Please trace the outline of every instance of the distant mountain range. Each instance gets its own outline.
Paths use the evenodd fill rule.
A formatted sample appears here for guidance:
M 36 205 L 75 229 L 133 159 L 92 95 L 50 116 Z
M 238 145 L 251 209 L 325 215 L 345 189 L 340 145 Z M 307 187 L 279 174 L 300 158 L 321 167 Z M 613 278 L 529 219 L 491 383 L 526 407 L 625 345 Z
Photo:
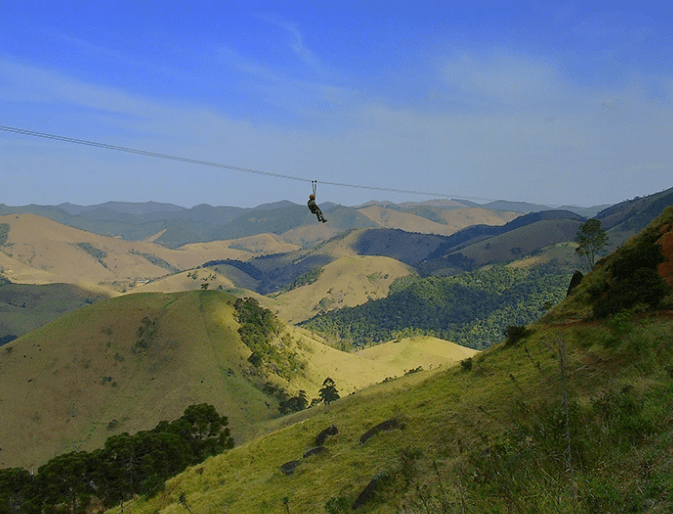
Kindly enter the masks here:
M 287 314 L 287 320 L 306 320 L 315 314 L 381 297 L 393 279 L 407 272 L 422 277 L 446 277 L 478 269 L 487 264 L 502 265 L 521 261 L 528 267 L 550 263 L 569 271 L 581 266 L 571 241 L 586 218 L 571 210 L 546 210 L 523 214 L 459 205 L 457 201 L 442 201 L 403 205 L 372 203 L 356 208 L 324 203 L 329 222 L 321 225 L 305 207 L 288 202 L 261 205 L 253 209 L 201 205 L 188 209 L 170 204 L 110 202 L 95 206 L 0 206 L 0 262 L 0 277 L 17 285 L 4 292 L 12 297 L 0 298 L 0 337 L 18 336 L 35 327 L 28 322 L 38 319 L 14 300 L 20 296 L 44 298 L 45 304 L 54 306 L 43 320 L 62 314 L 64 303 L 49 288 L 30 284 L 74 284 L 100 295 L 114 295 L 132 292 L 171 292 L 197 289 L 206 283 L 210 288 L 237 289 L 243 294 L 275 295 L 279 305 L 270 307 Z M 665 206 L 673 204 L 673 189 L 603 208 L 597 215 L 610 234 L 610 251 L 660 214 Z M 284 300 L 285 291 L 311 282 L 306 278 L 328 269 L 334 276 L 359 276 L 342 287 L 320 282 L 299 300 L 295 291 Z M 357 272 L 348 258 L 381 258 L 365 276 Z M 84 301 L 74 294 L 71 304 L 74 309 Z M 36 290 L 18 290 L 19 284 Z M 28 213 L 44 216 L 11 216 Z
M 16 207 L 0 204 L 0 215 L 31 213 L 49 218 L 62 224 L 103 235 L 137 241 L 152 238 L 153 242 L 171 248 L 178 248 L 184 244 L 241 238 L 262 233 L 281 234 L 294 230 L 315 228 L 315 218 L 305 206 L 286 201 L 282 201 L 250 208 L 219 206 L 215 207 L 205 204 L 187 208 L 172 204 L 152 202 L 137 203 L 129 202 L 111 202 L 85 206 L 66 203 L 54 206 L 29 205 Z M 377 207 L 385 212 L 396 213 L 397 218 L 393 225 L 403 223 L 405 230 L 448 235 L 450 228 L 432 226 L 428 221 L 442 225 L 451 225 L 446 211 L 464 211 L 474 209 L 490 212 L 493 217 L 484 223 L 493 224 L 506 212 L 511 214 L 510 219 L 517 214 L 551 210 L 549 206 L 503 201 L 482 205 L 464 200 L 431 200 L 426 202 L 397 204 L 371 202 L 358 207 L 349 207 L 327 202 L 320 206 L 329 217 L 329 222 L 319 236 L 302 234 L 304 244 L 313 244 L 344 231 L 360 228 L 390 227 L 381 215 L 372 220 L 371 207 Z M 562 208 L 582 216 L 593 216 L 607 205 L 586 208 L 570 207 Z M 399 220 L 406 215 L 405 222 Z
M 404 205 L 373 203 L 358 208 L 326 203 L 322 205 L 330 222 L 322 224 L 303 206 L 286 201 L 263 205 L 250 209 L 201 205 L 188 209 L 171 204 L 110 202 L 92 206 L 71 205 L 10 207 L 0 204 L 0 215 L 31 213 L 46 217 L 64 225 L 115 238 L 116 243 L 79 233 L 67 234 L 56 226 L 24 236 L 26 241 L 12 250 L 13 260 L 4 267 L 14 269 L 14 276 L 22 267 L 28 275 L 39 259 L 38 283 L 72 282 L 89 267 L 94 274 L 88 280 L 105 283 L 152 279 L 172 271 L 190 269 L 197 265 L 217 266 L 236 286 L 266 294 L 279 290 L 313 268 L 323 266 L 337 259 L 347 246 L 347 253 L 352 255 L 389 257 L 416 268 L 421 275 L 451 275 L 490 263 L 506 263 L 555 244 L 572 241 L 580 225 L 586 218 L 574 211 L 561 209 L 530 212 L 526 214 L 466 206 L 457 201 L 443 200 Z M 609 230 L 612 248 L 656 217 L 666 205 L 673 204 L 673 188 L 650 196 L 627 201 L 601 210 L 597 216 Z M 76 263 L 83 251 L 98 251 L 101 255 L 71 269 L 69 252 L 80 252 L 72 256 Z M 60 232 L 58 240 L 67 243 L 56 262 L 55 241 L 47 245 L 47 239 Z M 537 206 L 499 202 L 491 206 L 501 208 L 533 208 Z M 36 231 L 35 223 L 15 225 L 12 231 Z M 267 233 L 264 240 L 237 241 Z M 200 247 L 185 247 L 190 243 L 200 243 Z

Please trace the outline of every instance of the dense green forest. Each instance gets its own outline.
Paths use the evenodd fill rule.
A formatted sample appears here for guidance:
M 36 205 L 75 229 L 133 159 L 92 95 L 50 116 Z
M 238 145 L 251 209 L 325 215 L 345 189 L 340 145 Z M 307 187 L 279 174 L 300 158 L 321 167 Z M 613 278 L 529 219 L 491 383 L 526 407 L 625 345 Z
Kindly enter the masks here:
M 562 300 L 566 293 L 572 272 L 552 265 L 545 265 L 531 270 L 525 270 L 498 266 L 488 269 L 465 273 L 452 277 L 405 277 L 395 282 L 388 297 L 372 301 L 357 307 L 348 307 L 317 316 L 303 323 L 307 328 L 322 334 L 332 341 L 342 340 L 343 349 L 355 348 L 391 340 L 411 332 L 433 335 L 475 349 L 484 349 L 502 340 L 504 331 L 511 325 L 524 325 L 540 317 L 548 308 Z
M 238 331 L 242 342 L 253 352 L 247 360 L 260 371 L 270 371 L 288 380 L 294 377 L 306 364 L 293 349 L 293 340 L 289 334 L 285 334 L 281 337 L 283 325 L 271 311 L 260 306 L 255 298 L 238 298 L 234 304 L 237 314 L 237 320 L 241 325 Z
M 233 447 L 233 440 L 227 427 L 228 419 L 218 414 L 213 406 L 205 404 L 188 406 L 182 417 L 172 422 L 162 421 L 154 429 L 131 435 L 124 433 L 108 438 L 103 448 L 92 452 L 80 451 L 57 456 L 39 468 L 35 476 L 23 469 L 13 468 L 0 470 L 0 514 L 29 514 L 67 512 L 75 514 L 86 513 L 95 498 L 107 507 L 122 503 L 138 494 L 151 495 L 162 489 L 166 480 L 193 465 Z

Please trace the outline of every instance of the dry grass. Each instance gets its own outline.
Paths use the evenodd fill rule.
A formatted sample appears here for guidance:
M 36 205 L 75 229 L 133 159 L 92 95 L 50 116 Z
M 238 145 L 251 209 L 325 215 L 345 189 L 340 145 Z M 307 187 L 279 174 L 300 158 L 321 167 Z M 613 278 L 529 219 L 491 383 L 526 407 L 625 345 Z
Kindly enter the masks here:
M 123 240 L 119 238 L 108 237 L 65 226 L 43 217 L 28 214 L 0 216 L 0 222 L 10 225 L 8 240 L 0 250 L 0 266 L 4 275 L 13 282 L 36 284 L 61 283 L 77 284 L 89 288 L 103 289 L 109 294 L 117 294 L 147 280 L 151 280 L 168 275 L 171 271 L 148 260 L 143 254 L 157 257 L 177 269 L 191 269 L 211 260 L 228 258 L 245 260 L 258 255 L 296 250 L 298 246 L 283 242 L 277 237 L 266 234 L 235 240 L 190 245 L 174 250 L 149 242 Z M 87 244 L 106 255 L 99 259 L 82 249 L 80 244 Z M 167 284 L 167 290 L 173 290 L 175 284 Z
M 391 258 L 353 255 L 341 257 L 324 267 L 320 276 L 316 282 L 295 289 L 275 297 L 274 305 L 279 317 L 287 323 L 298 323 L 314 316 L 319 312 L 329 311 L 343 307 L 360 305 L 371 299 L 387 297 L 391 283 L 398 278 L 416 273 L 411 267 Z
M 441 365 L 451 365 L 463 360 L 474 356 L 480 352 L 443 340 L 428 336 L 419 336 L 385 343 L 356 352 L 355 355 L 386 364 L 397 370 L 398 376 L 420 366 L 424 369 L 430 369 L 434 366 Z M 415 367 L 408 367 L 413 363 Z
M 481 208 L 449 209 L 440 212 L 444 223 L 438 223 L 414 214 L 402 212 L 394 209 L 389 209 L 376 205 L 362 208 L 358 211 L 365 215 L 382 228 L 395 228 L 407 231 L 428 234 L 435 234 L 449 236 L 462 229 L 475 224 L 502 225 L 517 217 L 517 213 L 491 211 Z
M 154 427 L 158 422 L 178 418 L 187 406 L 198 403 L 210 403 L 229 418 L 234 437 L 240 442 L 265 429 L 255 425 L 277 417 L 277 401 L 261 392 L 245 375 L 250 350 L 240 342 L 232 305 L 236 297 L 215 290 L 168 294 L 154 293 L 127 295 L 100 302 L 59 319 L 12 342 L 0 349 L 0 428 L 3 438 L 0 466 L 38 466 L 55 455 L 76 449 L 91 450 L 102 445 L 107 437 L 125 431 L 132 433 Z M 401 368 L 410 369 L 427 364 L 430 353 L 417 352 L 398 359 L 392 364 L 342 352 L 328 346 L 304 330 L 288 327 L 294 349 L 308 365 L 289 383 L 277 377 L 275 381 L 292 393 L 304 389 L 310 398 L 316 398 L 325 378 L 332 377 L 343 396 L 402 373 Z M 436 366 L 448 360 L 437 355 L 432 364 Z

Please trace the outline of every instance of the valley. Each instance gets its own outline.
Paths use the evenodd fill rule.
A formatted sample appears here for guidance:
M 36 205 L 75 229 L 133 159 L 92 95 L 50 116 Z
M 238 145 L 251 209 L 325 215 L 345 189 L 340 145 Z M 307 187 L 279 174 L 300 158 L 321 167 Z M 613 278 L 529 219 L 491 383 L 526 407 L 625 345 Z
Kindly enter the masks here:
M 112 436 L 149 430 L 162 421 L 178 419 L 187 406 L 206 402 L 228 418 L 235 447 L 170 480 L 157 496 L 135 498 L 131 512 L 173 512 L 186 505 L 202 513 L 233 509 L 241 514 L 278 511 L 343 512 L 357 503 L 368 482 L 377 493 L 362 499 L 362 512 L 398 512 L 403 506 L 439 510 L 462 504 L 465 512 L 480 512 L 485 504 L 550 507 L 543 490 L 553 488 L 563 506 L 590 509 L 590 498 L 601 498 L 599 512 L 609 512 L 612 500 L 603 489 L 606 462 L 621 462 L 626 474 L 628 452 L 616 454 L 609 446 L 618 414 L 604 414 L 606 398 L 639 403 L 654 412 L 667 407 L 666 379 L 672 356 L 662 342 L 670 337 L 671 292 L 656 277 L 670 282 L 671 210 L 657 210 L 673 197 L 668 191 L 596 213 L 610 235 L 609 256 L 566 298 L 570 276 L 584 265 L 572 240 L 586 218 L 565 209 L 523 213 L 453 205 L 449 208 L 381 204 L 354 208 L 326 205 L 333 227 L 297 223 L 292 205 L 269 206 L 244 212 L 205 209 L 223 227 L 239 237 L 177 243 L 178 225 L 161 222 L 163 211 L 129 214 L 124 230 L 160 222 L 166 226 L 139 240 L 85 231 L 33 213 L 11 213 L 1 216 L 0 267 L 0 390 L 1 468 L 35 469 L 66 452 L 92 452 Z M 653 436 L 627 439 L 643 451 L 662 452 L 668 426 L 645 411 L 636 414 Z M 640 257 L 659 245 L 664 253 L 657 262 L 645 257 L 648 283 L 663 296 L 643 293 L 618 270 L 642 267 Z M 301 457 L 317 433 L 333 423 L 340 430 L 319 456 Z M 576 486 L 564 478 L 562 448 L 568 432 Z M 511 454 L 548 478 L 506 471 Z M 319 397 L 327 378 L 335 384 L 341 398 L 327 405 Z M 363 444 L 361 434 L 385 421 L 390 427 Z M 303 399 L 306 405 L 287 415 L 279 415 L 291 399 Z M 87 211 L 110 224 L 113 211 L 98 208 Z M 666 476 L 668 461 L 653 463 L 652 477 Z M 295 472 L 284 476 L 279 466 L 299 458 Z M 646 385 L 637 377 L 644 366 L 653 378 Z M 276 215 L 283 222 L 258 234 L 253 227 L 269 227 Z M 618 494 L 635 494 L 625 480 Z M 655 500 L 650 490 L 640 493 L 643 502 Z M 526 500 L 517 493 L 519 486 L 532 491 Z M 253 326 L 242 320 L 248 308 Z M 495 499 L 490 490 L 508 491 Z

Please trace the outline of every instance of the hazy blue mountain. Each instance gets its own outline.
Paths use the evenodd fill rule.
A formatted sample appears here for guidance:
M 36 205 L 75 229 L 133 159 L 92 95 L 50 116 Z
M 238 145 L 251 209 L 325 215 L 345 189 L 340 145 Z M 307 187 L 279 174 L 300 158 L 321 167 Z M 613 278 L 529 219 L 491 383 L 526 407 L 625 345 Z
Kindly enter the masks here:
M 65 203 L 55 206 L 28 205 L 24 206 L 8 206 L 0 203 L 0 215 L 31 213 L 49 218 L 60 223 L 103 235 L 119 237 L 129 240 L 139 240 L 166 231 L 156 242 L 165 246 L 176 247 L 189 243 L 244 237 L 266 232 L 277 234 L 316 222 L 305 205 L 285 200 L 249 208 L 203 205 L 187 208 L 168 203 L 151 202 L 108 202 L 96 205 L 76 205 Z M 614 239 L 615 243 L 647 224 L 667 205 L 673 204 L 673 188 L 646 197 L 630 200 L 608 207 L 603 206 L 585 207 L 566 206 L 560 209 L 551 209 L 543 205 L 521 202 L 496 201 L 481 205 L 468 200 L 433 200 L 395 204 L 391 202 L 370 202 L 364 205 L 376 205 L 419 216 L 438 223 L 442 222 L 442 210 L 464 207 L 482 207 L 487 209 L 520 212 L 525 215 L 504 226 L 474 225 L 456 233 L 435 251 L 445 252 L 459 245 L 493 236 L 540 219 L 531 215 L 542 212 L 551 213 L 543 216 L 563 216 L 567 219 L 595 216 L 602 221 L 604 228 L 619 231 Z M 375 227 L 375 223 L 352 207 L 327 202 L 319 204 L 329 219 L 330 227 L 343 231 L 358 228 Z
M 100 208 L 105 208 L 116 212 L 140 215 L 146 214 L 152 212 L 177 212 L 186 208 L 168 203 L 160 203 L 152 201 L 146 202 L 118 202 L 110 201 L 102 204 L 83 206 L 67 203 L 63 203 L 57 206 L 58 207 L 73 215 L 76 215 Z
M 673 188 L 668 189 L 655 194 L 642 197 L 636 197 L 633 199 L 618 203 L 600 211 L 595 217 L 600 220 L 604 229 L 610 229 L 621 225 L 622 230 L 639 230 L 648 224 L 662 212 L 664 208 L 673 203 Z
M 508 211 L 523 213 L 527 213 L 543 211 L 553 209 L 550 206 L 538 204 L 533 204 L 525 202 L 515 202 L 499 200 L 480 205 L 480 207 L 493 210 Z

